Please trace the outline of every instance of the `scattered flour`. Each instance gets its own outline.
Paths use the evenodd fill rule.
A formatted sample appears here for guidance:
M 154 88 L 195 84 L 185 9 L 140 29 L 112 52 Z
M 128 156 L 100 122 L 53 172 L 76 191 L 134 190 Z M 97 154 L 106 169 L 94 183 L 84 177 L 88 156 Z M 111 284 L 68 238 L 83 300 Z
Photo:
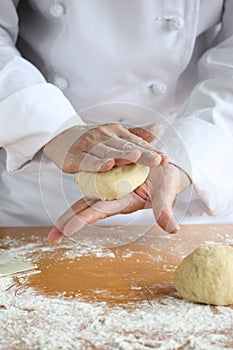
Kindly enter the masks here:
M 229 307 L 214 307 L 189 303 L 179 299 L 177 295 L 155 299 L 149 305 L 146 301 L 127 304 L 110 307 L 107 303 L 101 302 L 88 303 L 79 298 L 69 300 L 61 298 L 55 298 L 38 295 L 32 288 L 20 289 L 15 285 L 12 277 L 0 278 L 0 350 L 74 350 L 78 349 L 91 350 L 148 350 L 152 349 L 169 350 L 191 349 L 196 350 L 221 350 L 225 348 L 232 348 L 233 340 L 233 309 Z M 1 243 L 8 245 L 9 251 L 12 256 L 26 260 L 31 252 L 38 248 L 38 243 L 32 243 L 16 246 L 6 237 Z M 95 249 L 84 247 L 77 250 L 73 249 L 64 251 L 70 258 L 93 253 L 97 256 L 114 256 L 109 250 Z M 41 255 L 54 248 L 45 246 L 39 247 Z M 126 251 L 124 258 L 130 257 L 132 252 Z M 64 242 L 61 247 L 67 248 L 68 243 Z M 166 269 L 171 269 L 167 264 Z
M 64 349 L 68 350 L 79 349 L 100 349 L 139 350 L 158 349 L 162 350 L 177 349 L 203 349 L 220 350 L 228 340 L 226 335 L 222 334 L 224 330 L 233 328 L 233 309 L 225 307 L 216 307 L 217 312 L 213 313 L 211 307 L 192 304 L 172 297 L 164 298 L 162 302 L 154 301 L 151 306 L 144 302 L 138 303 L 128 310 L 121 306 L 110 308 L 104 303 L 86 303 L 76 299 L 66 300 L 46 297 L 34 294 L 32 289 L 25 290 L 21 295 L 15 295 L 14 288 L 5 291 L 12 283 L 12 278 L 3 278 L 1 282 L 0 337 L 0 350 L 10 349 L 51 350 Z

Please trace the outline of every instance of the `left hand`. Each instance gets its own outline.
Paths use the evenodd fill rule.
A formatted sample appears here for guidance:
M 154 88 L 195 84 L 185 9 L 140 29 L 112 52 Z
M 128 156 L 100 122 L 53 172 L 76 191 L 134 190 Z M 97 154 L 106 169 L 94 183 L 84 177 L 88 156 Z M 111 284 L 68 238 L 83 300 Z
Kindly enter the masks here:
M 183 171 L 172 164 L 169 163 L 163 166 L 154 166 L 152 167 L 148 178 L 145 183 L 140 186 L 133 192 L 120 199 L 111 201 L 92 200 L 85 198 L 80 199 L 59 218 L 56 224 L 49 233 L 48 238 L 51 243 L 60 243 L 64 236 L 70 236 L 81 229 L 85 226 L 99 220 L 118 214 L 125 214 L 134 212 L 138 210 L 152 207 L 155 219 L 161 228 L 170 233 L 176 233 L 179 228 L 173 216 L 173 203 L 177 194 L 183 191 L 190 183 L 189 179 Z
M 116 123 L 110 123 L 97 126 L 92 125 L 84 126 L 77 125 L 65 130 L 56 136 L 45 145 L 42 149 L 47 158 L 51 160 L 59 169 L 68 174 L 74 174 L 80 171 L 97 172 L 101 172 L 110 170 L 116 165 L 123 164 L 138 163 L 149 167 L 151 163 L 162 164 L 167 161 L 167 157 L 149 143 L 162 133 L 163 127 L 159 121 L 142 127 L 134 127 L 128 128 Z

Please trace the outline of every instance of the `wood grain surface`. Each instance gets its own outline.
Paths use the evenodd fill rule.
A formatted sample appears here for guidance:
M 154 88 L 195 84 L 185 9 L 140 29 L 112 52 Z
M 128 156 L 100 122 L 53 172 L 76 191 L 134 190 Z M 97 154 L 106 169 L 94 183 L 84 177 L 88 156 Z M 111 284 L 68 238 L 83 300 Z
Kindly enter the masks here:
M 96 228 L 87 228 L 82 235 L 87 237 L 91 231 L 87 245 L 88 253 L 74 258 L 65 252 L 72 250 L 78 251 L 80 248 L 79 243 L 75 243 L 64 240 L 65 245 L 51 246 L 46 239 L 49 227 L 0 228 L 0 240 L 8 235 L 11 239 L 10 247 L 36 242 L 38 249 L 34 248 L 30 255 L 33 262 L 37 264 L 41 273 L 33 275 L 27 283 L 33 286 L 39 293 L 51 295 L 63 294 L 70 298 L 78 295 L 86 300 L 105 301 L 109 303 L 127 303 L 132 300 L 136 301 L 146 299 L 151 299 L 173 293 L 174 289 L 172 281 L 175 268 L 180 263 L 182 259 L 200 245 L 206 243 L 233 243 L 233 225 L 225 224 L 221 225 L 183 225 L 179 233 L 174 235 L 165 234 L 157 225 L 151 228 L 144 226 L 129 226 L 124 228 L 124 234 L 129 237 L 134 232 L 146 232 L 143 236 L 136 241 L 125 245 L 101 249 L 114 254 L 99 256 L 90 251 L 95 248 L 89 240 Z M 114 226 L 110 231 L 114 237 Z M 104 291 L 100 294 L 95 292 L 100 290 Z M 48 247 L 45 251 L 40 247 Z M 95 244 L 98 238 L 98 234 L 95 238 Z M 102 231 L 98 228 L 98 233 Z M 103 228 L 104 233 L 107 228 Z M 1 248 L 7 249 L 7 246 Z
M 233 244 L 233 225 L 229 224 L 217 225 L 183 225 L 179 233 L 174 235 L 169 235 L 156 226 L 150 228 L 145 226 L 128 226 L 123 229 L 123 234 L 134 237 L 135 232 L 141 232 L 142 236 L 134 242 L 121 246 L 99 247 L 96 254 L 96 245 L 101 228 L 100 226 L 95 234 L 95 228 L 90 227 L 83 231 L 83 238 L 76 243 L 65 239 L 61 245 L 55 246 L 49 245 L 47 239 L 48 227 L 13 227 L 0 229 L 0 248 L 6 250 L 15 247 L 22 247 L 32 243 L 32 248 L 25 256 L 38 265 L 40 273 L 27 276 L 23 283 L 24 288 L 31 287 L 37 294 L 67 300 L 78 298 L 88 303 L 99 302 L 105 302 L 109 308 L 118 306 L 129 310 L 143 300 L 151 306 L 154 299 L 162 301 L 167 296 L 180 299 L 173 286 L 173 275 L 176 267 L 186 255 L 202 244 L 213 243 Z M 16 276 L 12 278 L 16 296 L 22 288 L 22 280 Z M 226 329 L 229 340 L 225 347 L 232 348 L 233 344 L 232 330 Z M 108 230 L 114 239 L 115 233 L 113 226 Z M 213 314 L 217 311 L 216 307 L 212 307 Z M 103 228 L 103 232 L 107 232 L 107 228 Z M 92 237 L 96 243 L 92 245 Z

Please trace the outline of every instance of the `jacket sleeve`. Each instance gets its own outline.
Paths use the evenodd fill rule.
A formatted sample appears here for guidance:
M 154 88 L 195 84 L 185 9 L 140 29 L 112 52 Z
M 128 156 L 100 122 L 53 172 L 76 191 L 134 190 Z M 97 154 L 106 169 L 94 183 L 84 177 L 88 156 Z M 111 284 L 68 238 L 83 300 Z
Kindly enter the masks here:
M 19 171 L 33 171 L 37 169 L 39 165 L 38 156 L 38 151 L 50 140 L 59 133 L 72 126 L 84 124 L 75 111 L 70 103 L 59 89 L 53 85 L 46 82 L 39 70 L 21 56 L 15 45 L 18 33 L 18 18 L 16 8 L 18 1 L 8 0 L 2 0 L 0 7 L 0 146 L 6 150 L 7 156 L 7 170 L 12 173 Z
M 192 180 L 195 191 L 189 209 L 189 215 L 202 215 L 204 212 L 210 215 L 218 215 L 224 212 L 233 210 L 233 29 L 232 24 L 233 2 L 230 0 L 225 2 L 225 10 L 223 16 L 222 26 L 217 38 L 217 44 L 213 47 L 204 53 L 199 62 L 199 69 L 201 80 L 193 90 L 190 96 L 179 113 L 177 119 L 166 129 L 161 141 L 168 148 L 173 162 L 187 172 Z

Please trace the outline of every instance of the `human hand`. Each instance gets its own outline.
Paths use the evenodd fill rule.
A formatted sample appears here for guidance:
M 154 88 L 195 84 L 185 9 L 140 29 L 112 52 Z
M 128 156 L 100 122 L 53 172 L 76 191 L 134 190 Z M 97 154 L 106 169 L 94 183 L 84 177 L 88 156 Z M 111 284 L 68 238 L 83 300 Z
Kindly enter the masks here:
M 85 198 L 81 199 L 76 203 L 58 219 L 56 226 L 49 233 L 48 238 L 51 243 L 59 243 L 64 236 L 70 236 L 81 229 L 85 226 L 99 220 L 118 214 L 124 214 L 131 213 L 138 210 L 152 207 L 155 219 L 160 227 L 166 231 L 172 233 L 176 233 L 179 228 L 173 216 L 173 203 L 177 194 L 181 192 L 191 184 L 188 176 L 183 171 L 172 164 L 169 163 L 163 166 L 158 166 L 154 165 L 151 169 L 149 176 L 145 183 L 140 186 L 133 192 L 124 197 L 117 200 L 109 201 L 92 200 Z
M 75 126 L 64 131 L 49 142 L 43 149 L 44 154 L 51 160 L 64 172 L 72 174 L 81 171 L 85 171 L 96 172 L 109 170 L 115 165 L 131 163 L 139 163 L 148 166 L 152 164 L 166 163 L 166 157 L 148 143 L 154 140 L 162 132 L 162 126 L 159 122 L 144 127 L 128 128 L 116 123 L 111 123 L 99 126 Z

